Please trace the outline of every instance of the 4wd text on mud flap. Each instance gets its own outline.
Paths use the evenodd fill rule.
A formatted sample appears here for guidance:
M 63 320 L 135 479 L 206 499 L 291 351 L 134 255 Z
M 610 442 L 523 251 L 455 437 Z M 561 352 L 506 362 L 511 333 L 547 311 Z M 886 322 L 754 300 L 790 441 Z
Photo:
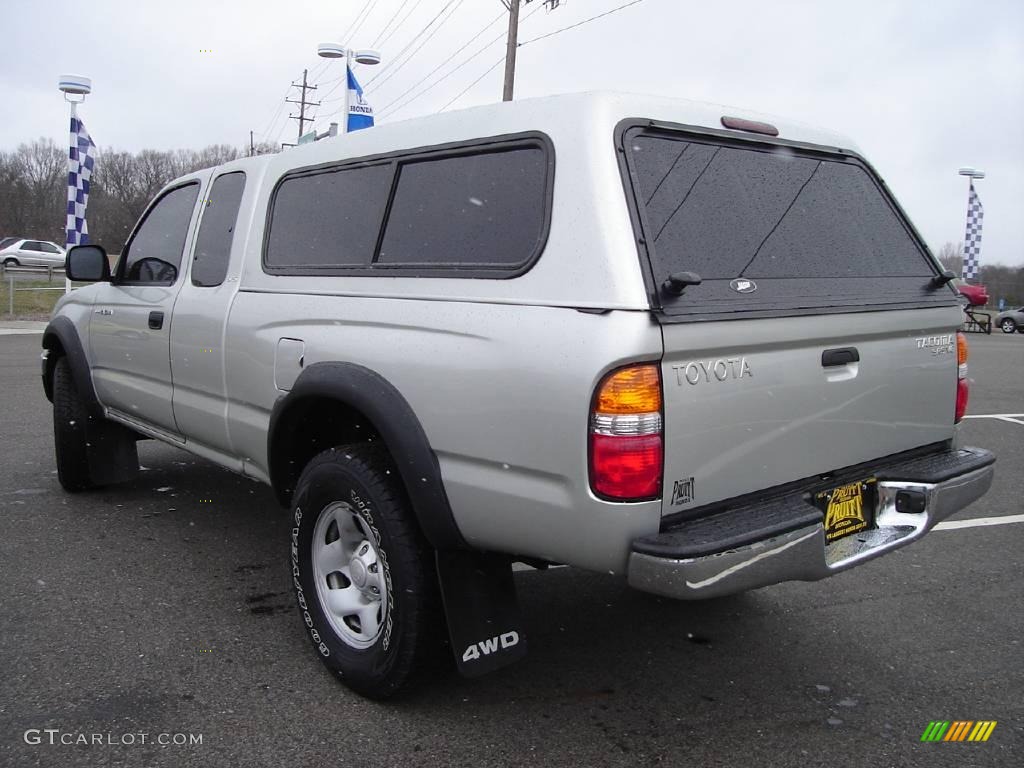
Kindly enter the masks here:
M 519 634 L 515 631 L 512 631 L 484 640 L 472 645 L 468 646 L 462 657 L 463 662 L 473 661 L 480 659 L 482 655 L 486 656 L 492 653 L 496 653 L 499 649 L 504 650 L 513 647 L 519 643 Z

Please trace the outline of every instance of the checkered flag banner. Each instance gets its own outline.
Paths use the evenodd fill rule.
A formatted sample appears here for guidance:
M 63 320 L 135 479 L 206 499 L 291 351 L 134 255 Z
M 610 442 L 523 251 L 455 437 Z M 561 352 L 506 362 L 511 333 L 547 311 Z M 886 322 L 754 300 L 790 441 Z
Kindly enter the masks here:
M 983 221 L 983 206 L 971 182 L 970 186 L 966 225 L 962 278 L 968 280 L 977 278 L 979 271 Z
M 75 245 L 83 245 L 88 243 L 88 230 L 86 220 L 86 210 L 89 194 L 91 176 L 95 165 L 96 147 L 81 120 L 72 116 L 70 127 L 70 148 L 68 166 L 68 181 L 66 243 L 68 249 Z

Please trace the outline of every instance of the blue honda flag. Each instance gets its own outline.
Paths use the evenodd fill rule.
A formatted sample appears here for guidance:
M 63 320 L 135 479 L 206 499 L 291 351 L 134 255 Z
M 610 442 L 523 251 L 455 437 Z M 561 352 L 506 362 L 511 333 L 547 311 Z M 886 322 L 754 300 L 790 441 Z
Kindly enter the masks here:
M 363 90 L 351 69 L 347 67 L 347 86 L 349 90 L 349 113 L 347 117 L 347 131 L 350 132 L 374 126 L 373 109 L 364 98 Z

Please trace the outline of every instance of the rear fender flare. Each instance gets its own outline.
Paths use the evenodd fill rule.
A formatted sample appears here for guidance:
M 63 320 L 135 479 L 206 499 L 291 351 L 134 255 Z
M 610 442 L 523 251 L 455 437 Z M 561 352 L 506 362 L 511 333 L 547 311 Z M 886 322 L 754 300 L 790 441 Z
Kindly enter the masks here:
M 305 399 L 311 397 L 332 399 L 359 412 L 371 422 L 391 454 L 420 527 L 430 544 L 437 549 L 459 549 L 468 547 L 455 521 L 443 484 L 438 460 L 414 411 L 399 391 L 381 375 L 358 364 L 343 362 L 322 362 L 308 366 L 296 380 L 290 392 L 278 400 L 272 411 L 268 431 L 268 466 L 272 487 L 283 505 L 288 506 L 294 489 L 290 487 L 287 449 L 296 428 L 295 421 L 288 418 L 290 412 Z

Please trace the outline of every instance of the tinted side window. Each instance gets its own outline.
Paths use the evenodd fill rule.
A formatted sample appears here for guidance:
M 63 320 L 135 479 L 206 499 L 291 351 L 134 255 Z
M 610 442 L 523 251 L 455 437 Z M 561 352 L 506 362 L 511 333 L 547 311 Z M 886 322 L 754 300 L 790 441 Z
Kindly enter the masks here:
M 22 250 L 39 251 L 41 250 L 40 243 L 37 241 L 25 241 L 21 247 Z
M 496 267 L 515 267 L 531 259 L 543 236 L 545 209 L 546 160 L 544 151 L 538 147 L 524 147 L 513 150 L 409 162 L 401 166 L 395 194 L 377 262 L 386 265 L 410 265 Z
M 373 166 L 333 170 L 286 178 L 278 188 L 274 200 L 265 260 L 268 267 L 321 267 L 368 266 L 371 262 L 388 196 L 392 171 L 389 163 Z
M 59 249 L 54 245 L 50 243 L 46 242 L 40 242 L 41 250 L 50 253 L 60 253 Z
M 191 183 L 166 193 L 149 211 L 122 254 L 121 279 L 128 282 L 147 282 L 172 283 L 176 280 L 182 257 L 188 228 L 195 205 L 199 187 L 198 183 Z
M 245 184 L 245 173 L 237 172 L 219 176 L 215 181 L 206 203 L 197 237 L 191 275 L 192 285 L 210 287 L 222 284 L 227 274 L 231 247 L 236 226 L 241 199 Z

